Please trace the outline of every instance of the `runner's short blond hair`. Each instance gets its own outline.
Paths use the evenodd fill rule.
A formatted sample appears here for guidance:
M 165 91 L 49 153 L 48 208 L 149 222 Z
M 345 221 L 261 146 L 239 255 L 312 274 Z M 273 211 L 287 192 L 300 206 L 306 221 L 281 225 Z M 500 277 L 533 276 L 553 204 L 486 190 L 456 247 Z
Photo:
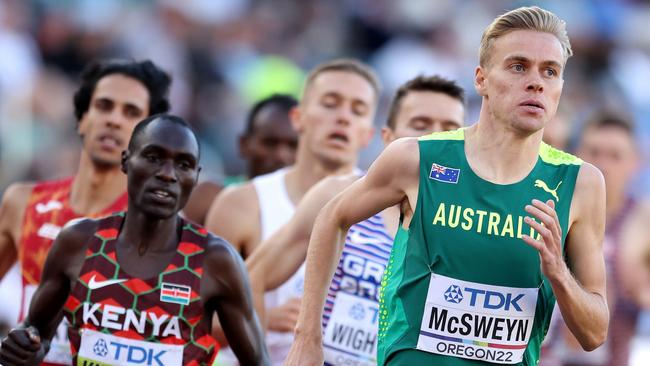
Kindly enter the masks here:
M 348 72 L 356 74 L 365 79 L 372 87 L 376 98 L 378 99 L 380 91 L 380 84 L 376 75 L 372 68 L 364 63 L 355 59 L 347 58 L 339 58 L 321 63 L 311 70 L 307 76 L 303 90 L 303 97 L 310 85 L 318 75 L 327 72 Z
M 515 30 L 531 30 L 553 34 L 561 43 L 563 51 L 565 63 L 572 54 L 572 50 L 566 28 L 566 23 L 552 12 L 551 12 L 535 6 L 531 7 L 522 7 L 510 11 L 503 14 L 498 17 L 487 27 L 482 36 L 479 51 L 479 65 L 485 67 L 489 61 L 491 48 L 495 40 Z

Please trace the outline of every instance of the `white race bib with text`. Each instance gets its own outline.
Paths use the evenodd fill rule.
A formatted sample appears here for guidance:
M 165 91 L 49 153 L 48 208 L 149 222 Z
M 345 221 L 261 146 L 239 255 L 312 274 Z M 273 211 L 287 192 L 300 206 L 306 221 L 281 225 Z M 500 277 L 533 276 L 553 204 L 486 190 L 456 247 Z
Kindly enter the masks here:
M 538 288 L 518 288 L 489 285 L 459 280 L 432 273 L 428 290 L 417 346 L 418 350 L 455 357 L 505 364 L 512 364 L 521 362 L 529 341 L 533 326 L 538 293 Z
M 323 341 L 325 361 L 330 364 L 337 365 L 346 365 L 365 366 L 376 365 L 378 322 L 379 303 L 341 291 L 337 293 L 331 316 L 326 328 Z
M 81 329 L 81 343 L 77 359 L 77 366 L 87 365 L 102 366 L 128 365 L 157 366 L 183 366 L 183 346 L 149 342 L 130 339 L 115 336 L 88 329 Z

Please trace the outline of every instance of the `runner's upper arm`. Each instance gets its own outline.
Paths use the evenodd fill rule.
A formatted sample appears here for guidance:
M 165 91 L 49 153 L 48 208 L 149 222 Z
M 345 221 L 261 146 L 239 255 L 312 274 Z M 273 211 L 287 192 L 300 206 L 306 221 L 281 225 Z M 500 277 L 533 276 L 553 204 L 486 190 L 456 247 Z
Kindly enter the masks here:
M 206 255 L 204 267 L 205 272 L 201 288 L 201 295 L 205 302 L 206 309 L 217 313 L 222 328 L 230 345 L 242 364 L 256 364 L 265 352 L 262 331 L 253 308 L 251 292 L 245 267 L 241 258 L 228 243 L 219 238 L 211 237 L 211 242 Z
M 212 204 L 206 218 L 205 228 L 223 238 L 233 246 L 239 254 L 246 255 L 248 250 L 247 245 L 255 241 L 256 234 L 259 230 L 258 210 L 256 192 L 252 183 L 248 183 L 241 186 L 227 188 L 218 195 Z
M 85 258 L 85 249 L 89 239 L 96 230 L 96 220 L 84 219 L 71 221 L 63 228 L 55 240 L 45 262 L 40 284 L 34 295 L 30 306 L 27 320 L 31 324 L 36 326 L 44 337 L 51 338 L 58 324 L 51 321 L 59 314 L 77 279 Z
M 16 183 L 11 185 L 5 190 L 0 207 L 0 280 L 17 260 L 18 248 L 20 237 L 20 233 L 25 209 L 34 185 L 30 183 Z
M 601 172 L 590 163 L 582 163 L 574 191 L 574 195 L 571 205 L 571 209 L 575 214 L 567 237 L 565 249 L 569 265 L 575 277 L 584 289 L 590 292 L 601 294 L 605 300 L 605 267 L 602 249 L 605 223 L 605 183 Z
M 305 195 L 297 207 L 291 219 L 277 231 L 261 244 L 246 261 L 253 286 L 259 286 L 259 282 L 263 283 L 264 291 L 269 291 L 278 287 L 290 278 L 298 269 L 305 259 L 312 228 L 319 212 L 333 197 L 359 178 L 355 175 L 326 177 L 310 189 Z

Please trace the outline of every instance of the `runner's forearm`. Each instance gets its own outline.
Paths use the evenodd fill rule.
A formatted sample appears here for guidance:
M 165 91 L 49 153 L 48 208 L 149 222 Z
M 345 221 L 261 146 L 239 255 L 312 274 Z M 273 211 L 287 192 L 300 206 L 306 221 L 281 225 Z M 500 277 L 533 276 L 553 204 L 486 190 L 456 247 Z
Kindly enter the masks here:
M 253 305 L 256 312 L 261 325 L 264 330 L 268 329 L 268 320 L 266 317 L 266 312 L 264 295 L 265 293 L 264 284 L 265 286 L 265 280 L 262 272 L 257 270 L 254 268 L 248 267 Z M 254 253 L 252 257 L 256 256 Z M 248 262 L 245 264 L 248 266 Z
M 306 269 L 304 295 L 295 334 L 310 337 L 321 337 L 321 324 L 322 312 L 328 288 L 340 257 L 343 243 L 348 228 L 337 223 L 334 209 L 334 205 L 328 205 L 318 217 L 313 230 L 306 259 L 307 265 Z
M 550 281 L 564 320 L 568 327 L 584 349 L 590 351 L 596 348 L 603 343 L 607 335 L 609 312 L 605 297 L 598 293 L 588 291 L 580 285 L 567 268 L 565 272 Z

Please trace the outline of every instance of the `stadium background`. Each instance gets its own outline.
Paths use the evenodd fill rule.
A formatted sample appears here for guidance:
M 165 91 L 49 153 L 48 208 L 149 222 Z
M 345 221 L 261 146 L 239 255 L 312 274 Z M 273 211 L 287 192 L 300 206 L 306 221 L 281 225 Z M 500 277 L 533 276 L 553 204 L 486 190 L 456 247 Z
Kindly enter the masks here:
M 80 69 L 93 58 L 110 57 L 150 58 L 173 75 L 172 111 L 190 120 L 199 132 L 203 147 L 203 178 L 218 180 L 243 173 L 244 166 L 237 153 L 236 140 L 243 128 L 246 112 L 253 102 L 276 91 L 299 95 L 305 71 L 327 58 L 345 56 L 361 58 L 375 68 L 383 84 L 382 101 L 375 123 L 378 127 L 384 123 L 389 98 L 399 84 L 416 75 L 435 73 L 458 80 L 467 91 L 470 124 L 477 118 L 480 100 L 471 86 L 481 32 L 496 15 L 521 5 L 541 5 L 566 20 L 575 55 L 569 60 L 557 124 L 566 127 L 569 150 L 582 122 L 598 108 L 605 107 L 627 114 L 637 123 L 637 137 L 643 152 L 643 168 L 629 191 L 638 196 L 650 195 L 650 30 L 650 1 L 619 0 L 523 1 L 473 0 L 181 0 L 163 0 L 0 0 L 0 189 L 17 180 L 39 180 L 65 176 L 75 172 L 79 148 L 71 102 Z M 366 167 L 382 148 L 378 137 L 363 154 L 361 166 Z M 650 321 L 642 324 L 639 331 L 650 336 Z

